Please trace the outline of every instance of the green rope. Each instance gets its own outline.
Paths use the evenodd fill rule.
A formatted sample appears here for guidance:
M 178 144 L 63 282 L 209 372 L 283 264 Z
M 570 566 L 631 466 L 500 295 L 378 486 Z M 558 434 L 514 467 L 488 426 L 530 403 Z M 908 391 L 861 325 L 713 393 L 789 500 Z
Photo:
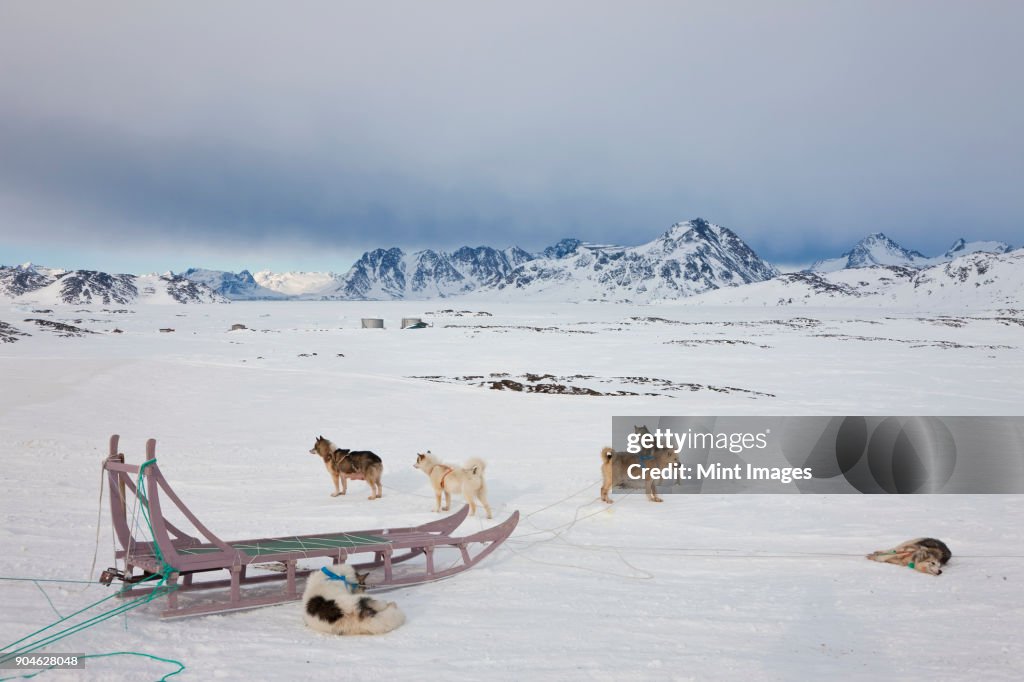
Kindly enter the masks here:
M 0 656 L 0 662 L 7 662 L 17 656 L 32 652 L 56 642 L 80 631 L 149 602 L 158 596 L 168 593 L 171 590 L 162 590 L 162 585 L 158 583 L 149 594 L 140 597 L 93 617 L 46 636 L 40 640 L 30 642 L 21 647 Z M 129 586 L 52 623 L 2 648 L 0 652 L 5 651 L 11 647 L 34 637 L 100 604 L 116 597 L 123 592 L 131 588 Z M 145 580 L 158 577 L 154 575 Z
M 86 658 L 98 658 L 122 655 L 130 655 L 148 658 L 154 660 L 166 663 L 177 665 L 178 669 L 171 672 L 160 678 L 157 682 L 163 682 L 169 678 L 180 673 L 185 670 L 186 666 L 179 661 L 173 659 L 165 658 L 141 652 L 129 651 L 114 652 L 101 654 L 86 655 Z
M 149 501 L 145 491 L 144 478 L 145 469 L 156 463 L 154 458 L 140 465 L 136 488 L 137 498 L 151 538 L 155 557 L 161 564 L 159 572 L 142 579 L 138 584 L 159 578 L 149 593 L 85 620 L 44 636 L 40 639 L 33 639 L 45 632 L 105 602 L 133 589 L 133 585 L 127 585 L 116 592 L 23 637 L 0 648 L 0 662 L 7 662 L 18 656 L 35 651 L 147 603 L 176 589 L 176 586 L 167 586 L 168 577 L 177 570 L 163 557 L 156 539 L 149 513 Z M 184 664 L 172 659 L 168 659 L 141 652 L 126 651 L 103 654 L 86 655 L 85 658 L 97 658 L 118 655 L 133 655 L 178 665 L 178 669 L 161 678 L 161 682 L 185 669 Z M 51 668 L 47 668 L 28 675 L 19 676 L 23 679 L 33 677 Z M 9 649 L 30 640 L 16 649 Z M 15 678 L 0 678 L 0 682 Z M 16 581 L 21 578 L 9 578 Z M 51 600 L 50 605 L 56 611 Z M 43 592 L 49 602 L 49 597 Z
M 176 660 L 157 656 L 141 652 L 128 651 L 84 655 L 79 658 L 101 658 L 124 655 L 137 656 L 147 658 L 166 663 L 177 665 L 178 669 L 164 675 L 156 682 L 164 682 L 169 678 L 185 670 L 185 665 Z M 52 669 L 55 666 L 51 666 L 38 671 L 23 675 L 0 678 L 0 682 L 17 679 L 29 679 L 37 676 Z
M 145 487 L 143 477 L 146 468 L 156 463 L 156 458 L 146 461 L 140 466 L 136 489 L 138 498 L 140 502 L 140 509 L 149 531 L 152 542 L 155 557 L 161 564 L 162 572 L 165 576 L 177 571 L 165 559 L 156 540 L 149 513 L 149 505 L 148 494 Z
M 49 596 L 43 588 L 36 581 L 35 585 L 45 598 L 53 611 L 55 612 L 58 618 L 62 618 L 63 616 L 55 606 Z

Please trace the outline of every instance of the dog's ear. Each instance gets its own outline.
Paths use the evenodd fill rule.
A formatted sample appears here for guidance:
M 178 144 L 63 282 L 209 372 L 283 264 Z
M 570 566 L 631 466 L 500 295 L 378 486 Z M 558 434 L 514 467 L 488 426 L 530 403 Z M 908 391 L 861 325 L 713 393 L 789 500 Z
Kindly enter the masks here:
M 319 441 L 323 441 L 325 440 L 323 436 L 321 435 L 319 435 L 317 439 L 319 443 Z

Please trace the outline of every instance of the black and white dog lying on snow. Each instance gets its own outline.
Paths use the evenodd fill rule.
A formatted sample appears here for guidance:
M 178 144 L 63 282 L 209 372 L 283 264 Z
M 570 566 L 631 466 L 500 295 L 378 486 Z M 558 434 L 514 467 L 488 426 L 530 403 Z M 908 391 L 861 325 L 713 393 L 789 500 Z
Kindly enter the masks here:
M 344 564 L 313 572 L 309 575 L 303 595 L 304 621 L 307 626 L 320 632 L 341 635 L 382 634 L 395 629 L 405 623 L 405 616 L 394 602 L 386 602 L 360 595 L 365 589 L 364 583 L 365 575 L 358 576 L 350 565 Z

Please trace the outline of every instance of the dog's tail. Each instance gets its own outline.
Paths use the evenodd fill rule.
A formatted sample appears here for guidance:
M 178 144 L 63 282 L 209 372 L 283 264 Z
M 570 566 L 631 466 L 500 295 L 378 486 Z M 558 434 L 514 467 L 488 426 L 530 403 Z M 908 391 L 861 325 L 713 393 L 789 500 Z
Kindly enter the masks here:
M 379 611 L 369 619 L 362 621 L 361 624 L 365 627 L 368 634 L 383 634 L 391 631 L 401 626 L 406 620 L 404 613 L 398 608 L 397 604 L 390 602 L 384 609 Z
M 471 458 L 464 463 L 463 469 L 472 475 L 477 476 L 483 476 L 485 470 L 486 464 L 481 458 Z
M 602 462 L 610 462 L 613 456 L 615 451 L 612 447 L 604 447 L 601 452 L 601 456 Z

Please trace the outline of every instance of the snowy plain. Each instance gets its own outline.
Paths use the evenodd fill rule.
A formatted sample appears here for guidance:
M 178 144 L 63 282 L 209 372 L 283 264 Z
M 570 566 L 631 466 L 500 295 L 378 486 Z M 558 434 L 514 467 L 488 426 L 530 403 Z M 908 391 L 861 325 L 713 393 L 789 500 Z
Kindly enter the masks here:
M 250 611 L 163 622 L 154 603 L 75 635 L 49 651 L 98 653 L 131 649 L 181 661 L 187 669 L 171 680 L 493 679 L 498 680 L 801 679 L 1021 679 L 1024 675 L 1024 552 L 1024 499 L 1020 496 L 668 495 L 662 505 L 624 494 L 610 507 L 598 502 L 599 450 L 610 442 L 612 415 L 1019 414 L 1024 400 L 1024 328 L 1013 311 L 933 312 L 724 306 L 519 303 L 451 299 L 413 302 L 262 302 L 209 305 L 67 306 L 0 305 L 0 320 L 29 335 L 0 345 L 0 576 L 87 580 L 113 562 L 108 514 L 102 509 L 97 571 L 87 576 L 94 549 L 100 468 L 109 435 L 118 433 L 129 462 L 140 463 L 146 438 L 157 438 L 160 467 L 198 517 L 224 538 L 419 524 L 436 518 L 427 478 L 412 467 L 416 452 L 430 449 L 447 462 L 484 457 L 495 520 L 468 519 L 463 530 L 473 531 L 519 510 L 524 517 L 512 538 L 478 567 L 445 581 L 391 591 L 409 621 L 394 633 L 376 638 L 329 638 L 303 628 L 298 602 Z M 0 581 L 0 641 L 6 644 L 111 592 L 100 585 Z M 374 450 L 385 460 L 384 498 L 369 502 L 365 484 L 353 481 L 345 497 L 330 498 L 331 480 L 309 448 L 319 433 L 343 447 Z M 863 560 L 863 554 L 926 534 L 946 540 L 955 556 L 940 578 Z M 40 680 L 157 680 L 175 667 L 140 657 L 90 659 L 85 671 L 44 672 Z M 488 382 L 503 375 L 528 387 L 528 373 L 601 393 L 630 391 L 641 395 L 560 395 L 489 389 Z M 66 338 L 28 319 L 55 320 L 97 333 Z M 422 316 L 429 329 L 399 330 L 398 320 Z M 360 330 L 361 317 L 384 317 L 385 330 Z

